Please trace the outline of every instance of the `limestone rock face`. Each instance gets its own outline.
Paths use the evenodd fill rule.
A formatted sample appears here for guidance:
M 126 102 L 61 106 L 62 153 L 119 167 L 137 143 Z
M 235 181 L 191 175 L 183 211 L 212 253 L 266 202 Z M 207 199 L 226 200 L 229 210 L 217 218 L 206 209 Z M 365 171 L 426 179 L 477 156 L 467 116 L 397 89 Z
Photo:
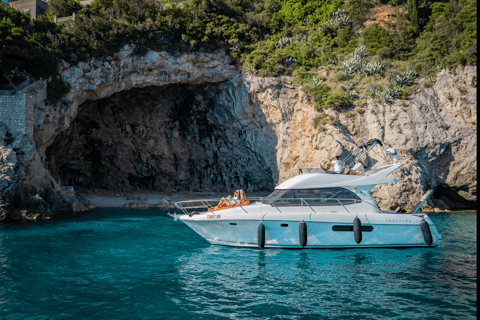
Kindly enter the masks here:
M 382 209 L 411 209 L 429 188 L 437 190 L 432 199 L 427 203 L 431 206 L 461 208 L 476 206 L 477 143 L 476 134 L 476 83 L 472 83 L 472 78 L 476 73 L 476 67 L 457 67 L 453 74 L 445 70 L 438 73 L 436 84 L 430 88 L 423 88 L 421 79 L 418 88 L 407 102 L 399 100 L 392 104 L 382 104 L 367 98 L 363 114 L 354 111 L 354 118 L 346 117 L 344 112 L 326 110 L 327 114 L 337 121 L 338 125 L 326 124 L 327 132 L 320 133 L 314 127 L 314 118 L 321 116 L 305 98 L 300 88 L 292 86 L 290 77 L 283 77 L 278 79 L 247 77 L 245 83 L 249 86 L 250 102 L 254 108 L 260 108 L 265 115 L 268 124 L 274 132 L 277 138 L 276 159 L 278 166 L 279 183 L 299 173 L 298 169 L 306 167 L 322 167 L 327 169 L 331 166 L 330 162 L 335 155 L 345 156 L 357 146 L 371 138 L 380 139 L 386 148 L 392 147 L 397 148 L 403 167 L 393 174 L 399 183 L 375 187 L 372 193 Z M 372 154 L 371 161 L 378 165 L 386 164 L 382 157 Z
M 81 62 L 77 65 L 72 66 L 65 62 L 61 64 L 61 79 L 72 86 L 70 92 L 62 98 L 61 102 L 38 111 L 41 115 L 37 117 L 37 123 L 40 128 L 42 123 L 46 126 L 37 132 L 38 136 L 48 147 L 58 133 L 68 128 L 77 115 L 79 106 L 87 100 L 96 100 L 111 96 L 115 93 L 129 90 L 133 88 L 141 88 L 149 86 L 162 86 L 171 84 L 188 83 L 196 84 L 221 82 L 231 78 L 239 72 L 234 66 L 229 64 L 230 59 L 224 52 L 212 53 L 199 52 L 174 56 L 164 52 L 149 51 L 143 56 L 135 55 L 135 45 L 126 46 L 113 57 L 106 57 L 104 61 L 93 59 L 88 62 Z
M 69 128 L 71 123 L 77 116 L 79 105 L 88 100 L 98 100 L 121 91 L 150 86 L 161 86 L 186 82 L 193 83 L 211 83 L 225 81 L 233 77 L 239 72 L 234 66 L 229 64 L 229 58 L 224 52 L 214 53 L 198 53 L 173 56 L 166 53 L 149 51 L 143 56 L 135 55 L 134 46 L 127 46 L 113 57 L 108 57 L 103 61 L 92 59 L 87 63 L 81 62 L 74 67 L 64 61 L 61 65 L 61 78 L 72 86 L 70 92 L 55 104 L 40 103 L 36 106 L 34 140 L 30 137 L 12 135 L 4 124 L 0 123 L 0 158 L 6 161 L 0 169 L 0 191 L 7 214 L 2 215 L 2 221 L 19 218 L 18 212 L 32 196 L 39 194 L 57 211 L 79 211 L 88 210 L 91 206 L 87 200 L 75 195 L 70 195 L 60 190 L 61 177 L 53 177 L 46 168 L 46 151 L 59 133 Z
M 71 85 L 71 91 L 55 104 L 38 104 L 36 109 L 34 138 L 13 136 L 0 135 L 0 193 L 9 213 L 20 208 L 33 196 L 39 194 L 54 211 L 88 210 L 91 206 L 80 197 L 63 192 L 58 184 L 103 188 L 125 192 L 136 188 L 167 191 L 192 190 L 228 190 L 243 189 L 249 191 L 268 189 L 298 173 L 298 169 L 305 167 L 322 167 L 328 170 L 335 155 L 343 157 L 360 144 L 371 138 L 378 138 L 388 147 L 395 147 L 404 166 L 392 175 L 398 180 L 397 184 L 378 186 L 372 192 L 382 209 L 411 208 L 429 188 L 437 191 L 427 205 L 444 209 L 476 206 L 476 82 L 471 83 L 477 67 L 459 67 L 453 72 L 443 70 L 437 74 L 437 82 L 433 87 L 424 88 L 420 79 L 419 87 L 407 101 L 398 100 L 392 104 L 382 104 L 365 97 L 364 114 L 352 110 L 353 118 L 342 111 L 325 111 L 337 124 L 327 123 L 325 132 L 320 132 L 314 126 L 314 119 L 321 115 L 304 96 L 301 87 L 293 85 L 291 77 L 263 78 L 243 75 L 224 52 L 209 53 L 199 52 L 174 56 L 167 53 L 150 51 L 142 56 L 136 55 L 134 46 L 127 46 L 114 56 L 71 65 L 62 62 L 60 76 Z M 380 165 L 385 161 L 374 153 L 369 161 Z

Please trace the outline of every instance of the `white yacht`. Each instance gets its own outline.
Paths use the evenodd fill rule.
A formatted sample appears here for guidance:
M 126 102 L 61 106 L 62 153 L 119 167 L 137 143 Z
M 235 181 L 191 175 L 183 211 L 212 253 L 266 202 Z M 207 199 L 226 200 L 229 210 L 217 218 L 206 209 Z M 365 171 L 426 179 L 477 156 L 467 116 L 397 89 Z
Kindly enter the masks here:
M 407 213 L 380 210 L 369 192 L 377 185 L 398 182 L 388 176 L 403 165 L 397 161 L 396 149 L 388 149 L 386 153 L 381 149 L 387 165 L 374 169 L 364 169 L 359 160 L 367 158 L 367 154 L 376 146 L 383 146 L 379 140 L 371 139 L 350 153 L 343 161 L 339 162 L 336 172 L 325 172 L 322 168 L 301 169 L 302 173 L 278 185 L 273 193 L 264 198 L 232 199 L 225 203 L 216 199 L 182 201 L 176 203 L 177 208 L 181 209 L 184 214 L 173 217 L 180 220 L 212 244 L 245 247 L 272 248 L 348 248 L 371 247 L 421 247 L 436 246 L 440 241 L 441 237 L 431 219 L 425 214 L 418 214 L 419 209 L 433 191 L 429 190 L 411 212 Z

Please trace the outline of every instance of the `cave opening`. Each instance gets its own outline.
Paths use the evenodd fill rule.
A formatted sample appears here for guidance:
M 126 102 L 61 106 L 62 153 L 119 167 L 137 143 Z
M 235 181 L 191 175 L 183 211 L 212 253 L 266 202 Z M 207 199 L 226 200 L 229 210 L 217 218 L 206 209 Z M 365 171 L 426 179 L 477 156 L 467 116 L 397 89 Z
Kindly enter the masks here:
M 476 201 L 471 200 L 467 199 L 461 195 L 462 191 L 469 191 L 467 186 L 462 187 L 458 188 L 453 188 L 445 184 L 441 184 L 434 188 L 434 195 L 435 201 L 441 200 L 443 203 L 437 203 L 435 204 L 441 207 L 445 204 L 447 207 L 457 209 L 476 209 L 477 207 Z M 472 192 L 473 195 L 476 196 L 476 192 Z
M 245 134 L 231 110 L 232 98 L 228 98 L 226 83 L 210 84 L 179 84 L 138 88 L 116 93 L 109 97 L 93 101 L 89 100 L 80 105 L 77 116 L 68 129 L 59 133 L 46 151 L 49 173 L 63 185 L 72 185 L 76 187 L 105 189 L 120 192 L 127 192 L 137 189 L 167 192 L 186 191 L 229 191 L 242 188 L 246 191 L 271 190 L 274 186 L 272 171 L 244 139 Z

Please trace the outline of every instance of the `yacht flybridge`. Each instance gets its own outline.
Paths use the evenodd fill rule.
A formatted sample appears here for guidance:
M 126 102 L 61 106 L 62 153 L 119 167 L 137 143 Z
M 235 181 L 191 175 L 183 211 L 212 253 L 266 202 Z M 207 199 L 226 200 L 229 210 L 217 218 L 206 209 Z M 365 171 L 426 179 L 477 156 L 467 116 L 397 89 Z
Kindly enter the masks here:
M 378 139 L 371 139 L 353 151 L 343 161 L 335 160 L 335 172 L 325 172 L 322 168 L 301 169 L 302 173 L 278 185 L 273 193 L 264 198 L 246 198 L 240 191 L 233 199 L 195 200 L 177 202 L 176 206 L 183 211 L 183 215 L 174 215 L 175 219 L 179 219 L 212 244 L 245 247 L 274 248 L 347 248 L 370 247 L 415 247 L 436 246 L 441 238 L 434 224 L 427 215 L 417 213 L 433 191 L 429 190 L 411 212 L 407 213 L 380 210 L 369 191 L 379 184 L 396 183 L 396 179 L 387 177 L 402 166 L 394 149 L 387 149 L 385 154 Z M 367 154 L 378 145 L 387 165 L 374 169 L 364 168 L 362 160 L 368 159 Z

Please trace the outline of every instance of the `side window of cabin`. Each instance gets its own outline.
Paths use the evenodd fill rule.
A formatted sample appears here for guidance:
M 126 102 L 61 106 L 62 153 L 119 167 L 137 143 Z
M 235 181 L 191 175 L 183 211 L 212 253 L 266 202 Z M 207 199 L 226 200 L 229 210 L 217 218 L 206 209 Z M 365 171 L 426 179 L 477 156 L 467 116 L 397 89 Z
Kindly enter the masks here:
M 347 189 L 341 188 L 324 188 L 322 189 L 316 189 L 318 195 L 320 199 L 315 202 L 315 205 L 345 205 L 357 203 L 361 202 L 360 198 L 355 194 Z
M 352 192 L 343 188 L 320 188 L 318 189 L 294 189 L 286 191 L 275 203 L 278 206 L 301 206 L 302 204 L 301 198 L 305 201 L 304 205 L 317 206 L 335 206 L 352 204 L 361 202 L 360 198 Z
M 299 197 L 296 195 L 300 195 L 295 192 L 300 190 L 288 190 L 282 195 L 280 199 L 278 199 L 275 203 L 276 206 L 301 206 L 301 196 Z

